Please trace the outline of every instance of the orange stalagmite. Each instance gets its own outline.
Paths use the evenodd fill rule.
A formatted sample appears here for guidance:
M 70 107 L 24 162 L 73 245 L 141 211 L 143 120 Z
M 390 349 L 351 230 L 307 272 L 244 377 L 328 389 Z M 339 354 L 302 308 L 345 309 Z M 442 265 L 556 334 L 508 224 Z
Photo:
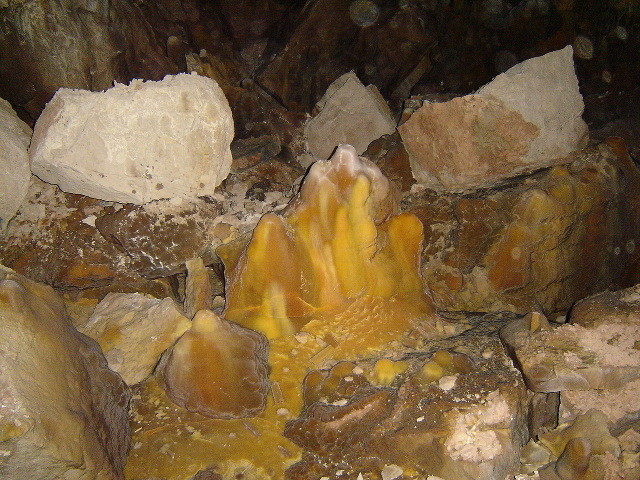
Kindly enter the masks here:
M 248 245 L 235 262 L 226 257 L 227 293 L 225 317 L 242 325 L 262 332 L 271 339 L 291 334 L 303 329 L 315 335 L 333 333 L 339 343 L 353 343 L 347 350 L 377 348 L 400 336 L 405 330 L 435 316 L 434 304 L 424 290 L 418 268 L 423 235 L 421 222 L 412 214 L 398 214 L 398 198 L 388 181 L 374 164 L 358 157 L 353 147 L 342 145 L 329 161 L 317 162 L 311 168 L 298 195 L 289 206 L 284 216 L 266 215 L 257 226 Z
M 131 453 L 127 473 L 132 478 L 147 476 L 188 479 L 204 468 L 213 465 L 223 478 L 235 478 L 235 471 L 252 478 L 285 478 L 285 469 L 300 460 L 303 450 L 282 435 L 286 424 L 299 415 L 304 405 L 303 382 L 308 396 L 321 398 L 345 377 L 353 377 L 353 384 L 364 381 L 366 373 L 347 360 L 375 358 L 380 351 L 400 350 L 404 337 L 442 335 L 442 323 L 418 273 L 423 234 L 421 222 L 413 214 L 398 214 L 398 199 L 386 178 L 373 163 L 359 158 L 352 147 L 340 146 L 330 161 L 317 162 L 310 170 L 300 192 L 282 215 L 268 214 L 261 219 L 248 243 L 227 244 L 218 251 L 225 264 L 226 292 L 225 319 L 265 334 L 269 338 L 268 367 L 264 364 L 265 345 L 247 333 L 263 336 L 201 311 L 196 315 L 192 329 L 175 345 L 172 354 L 159 369 L 161 383 L 172 400 L 193 412 L 171 405 L 151 383 L 145 388 L 154 401 L 138 408 L 140 423 L 134 426 L 134 441 L 146 446 Z M 406 365 L 398 360 L 390 368 L 378 368 L 379 383 L 388 384 Z M 173 429 L 186 419 L 189 434 L 175 436 Z M 156 455 L 158 448 L 170 449 L 172 457 Z M 332 372 L 327 378 L 317 370 L 330 367 Z M 377 401 L 382 406 L 389 396 L 386 392 Z M 264 398 L 269 370 L 270 393 Z M 195 412 L 217 418 L 198 418 Z M 151 466 L 143 459 L 152 458 Z

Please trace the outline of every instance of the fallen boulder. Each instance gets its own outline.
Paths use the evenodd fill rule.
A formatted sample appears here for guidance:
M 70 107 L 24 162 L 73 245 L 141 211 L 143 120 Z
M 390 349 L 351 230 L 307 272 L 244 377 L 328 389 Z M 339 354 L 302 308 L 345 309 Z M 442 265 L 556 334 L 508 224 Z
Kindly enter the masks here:
M 214 80 L 196 75 L 182 74 L 167 77 L 158 82 L 134 80 L 128 85 L 117 84 L 111 89 L 99 93 L 61 88 L 46 106 L 36 125 L 29 153 L 32 171 L 44 181 L 59 185 L 62 190 L 104 200 L 126 203 L 142 204 L 153 200 L 178 197 L 189 199 L 213 194 L 215 188 L 228 175 L 231 164 L 230 144 L 234 133 L 231 111 L 222 91 Z
M 0 232 L 4 231 L 9 221 L 14 217 L 26 195 L 31 174 L 27 150 L 31 136 L 31 130 L 29 126 L 19 119 L 7 100 L 0 99 L 0 143 L 2 147 L 0 151 L 0 169 L 3 173 L 0 177 Z
M 373 84 L 365 88 L 353 71 L 341 76 L 330 85 L 325 94 L 315 107 L 320 111 L 305 124 L 304 132 L 309 151 L 314 160 L 326 160 L 330 157 L 337 146 L 341 144 L 349 144 L 353 146 L 358 154 L 362 154 L 371 142 L 384 135 L 394 133 L 396 125 L 389 108 L 384 99 Z
M 413 174 L 417 181 L 437 191 L 469 191 L 489 187 L 505 179 L 561 163 L 567 154 L 586 145 L 587 126 L 581 117 L 584 107 L 573 65 L 572 50 L 570 46 L 561 50 L 528 60 L 513 67 L 473 94 L 442 103 L 426 103 L 398 128 L 409 154 Z

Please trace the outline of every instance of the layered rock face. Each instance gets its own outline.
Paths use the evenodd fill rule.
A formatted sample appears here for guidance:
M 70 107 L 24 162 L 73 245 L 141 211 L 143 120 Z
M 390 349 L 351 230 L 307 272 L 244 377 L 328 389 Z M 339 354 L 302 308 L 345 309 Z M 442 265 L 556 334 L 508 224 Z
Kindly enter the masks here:
M 62 190 L 104 200 L 138 204 L 165 198 L 192 199 L 198 196 L 213 194 L 215 187 L 228 175 L 231 164 L 230 144 L 234 134 L 231 112 L 226 98 L 215 81 L 202 76 L 181 74 L 176 76 L 168 76 L 159 82 L 134 81 L 127 86 L 118 85 L 102 93 L 65 89 L 58 90 L 38 119 L 29 151 L 32 171 L 46 182 L 59 185 Z
M 75 1 L 52 2 L 47 1 L 5 2 L 1 5 L 7 28 L 0 32 L 0 45 L 2 50 L 14 52 L 12 56 L 4 55 L 0 61 L 0 69 L 16 81 L 12 83 L 2 82 L 2 95 L 13 103 L 22 106 L 33 119 L 37 118 L 46 103 L 59 87 L 80 89 L 99 90 L 111 87 L 114 81 L 127 81 L 132 77 L 160 80 L 166 74 L 178 72 L 178 67 L 163 51 L 163 44 L 159 42 L 149 23 L 140 10 L 125 1 L 109 2 L 100 0 L 96 2 L 85 2 L 80 5 Z
M 0 142 L 3 146 L 0 152 L 0 168 L 2 172 L 0 179 L 0 232 L 4 232 L 9 221 L 14 217 L 26 195 L 31 173 L 27 150 L 31 136 L 31 129 L 19 119 L 9 103 L 0 98 Z
M 3 454 L 0 458 L 0 473 L 4 478 L 19 479 L 122 479 L 130 438 L 127 414 L 131 394 L 119 375 L 109 370 L 100 348 L 94 341 L 78 332 L 72 327 L 61 299 L 50 287 L 33 282 L 1 266 L 0 275 L 0 321 L 2 328 L 0 339 L 0 414 L 0 429 Z

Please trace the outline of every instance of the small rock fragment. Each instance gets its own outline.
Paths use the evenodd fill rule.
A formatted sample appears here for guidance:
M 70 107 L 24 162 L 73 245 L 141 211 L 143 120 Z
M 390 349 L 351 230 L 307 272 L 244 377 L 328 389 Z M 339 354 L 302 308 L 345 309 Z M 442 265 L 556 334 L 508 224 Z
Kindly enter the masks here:
M 191 322 L 178 309 L 171 298 L 160 300 L 135 293 L 109 293 L 96 307 L 90 318 L 83 324 L 78 326 L 79 330 L 97 341 L 100 345 L 109 363 L 109 367 L 120 374 L 128 385 L 133 385 L 142 381 L 152 373 L 162 353 L 168 348 L 185 332 L 190 328 Z

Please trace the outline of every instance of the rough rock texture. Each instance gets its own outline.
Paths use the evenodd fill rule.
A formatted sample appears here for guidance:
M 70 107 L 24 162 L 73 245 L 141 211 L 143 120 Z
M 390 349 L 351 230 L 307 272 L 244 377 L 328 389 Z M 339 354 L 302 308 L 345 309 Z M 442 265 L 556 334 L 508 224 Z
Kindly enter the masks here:
M 17 215 L 9 226 L 2 241 L 1 257 L 3 264 L 34 280 L 62 288 L 69 287 L 83 288 L 108 285 L 123 279 L 122 269 L 117 266 L 127 262 L 126 256 L 117 246 L 106 240 L 92 224 L 95 215 L 103 210 L 112 211 L 114 206 L 106 207 L 96 200 L 76 195 L 65 194 L 56 187 L 41 181 L 37 177 L 32 176 L 25 200 Z M 136 279 L 127 274 L 129 283 L 137 283 L 141 278 Z
M 365 87 L 353 72 L 349 72 L 336 79 L 328 88 L 326 93 L 316 106 L 319 112 L 306 123 L 304 132 L 309 151 L 315 160 L 327 160 L 339 144 L 349 144 L 353 146 L 358 154 L 362 154 L 367 148 L 370 143 L 383 135 L 393 133 L 395 129 L 395 122 L 385 101 L 379 93 L 376 87 L 372 85 Z
M 341 75 L 355 68 L 365 83 L 375 84 L 383 91 L 400 97 L 418 81 L 420 77 L 430 66 L 430 48 L 435 42 L 436 20 L 417 4 L 408 3 L 397 9 L 391 4 L 385 4 L 376 22 L 364 28 L 356 23 L 349 10 L 351 2 L 340 0 L 321 0 L 312 4 L 291 16 L 284 25 L 286 43 L 277 54 L 259 73 L 257 79 L 268 91 L 272 92 L 290 109 L 310 112 L 330 84 Z
M 127 387 L 119 376 L 107 368 L 106 360 L 95 342 L 73 328 L 66 314 L 63 302 L 50 287 L 33 282 L 0 266 L 0 320 L 2 333 L 0 341 L 0 439 L 2 446 L 0 461 L 0 477 L 14 480 L 41 479 L 122 479 L 124 466 L 129 445 L 128 407 L 130 395 Z
M 114 81 L 124 82 L 132 78 L 161 79 L 164 75 L 178 72 L 178 66 L 168 58 L 164 51 L 165 41 L 157 38 L 151 27 L 153 20 L 145 17 L 139 8 L 124 0 L 85 2 L 79 3 L 73 0 L 55 1 L 15 1 L 1 3 L 4 29 L 0 32 L 0 50 L 13 53 L 0 57 L 0 69 L 3 73 L 0 83 L 0 96 L 23 108 L 31 118 L 36 119 L 46 103 L 60 87 L 99 90 L 110 88 Z
M 277 160 L 240 165 L 225 183 L 225 187 L 211 199 L 201 199 L 176 205 L 170 200 L 161 200 L 140 206 L 114 204 L 74 194 L 67 194 L 33 176 L 23 205 L 0 241 L 0 258 L 4 264 L 33 279 L 62 288 L 110 288 L 114 291 L 150 293 L 158 298 L 167 297 L 167 291 L 156 282 L 151 282 L 140 275 L 153 278 L 184 271 L 186 260 L 201 256 L 208 265 L 215 257 L 211 251 L 217 246 L 251 231 L 264 213 L 281 210 L 292 195 L 292 185 L 303 172 Z
M 526 418 L 529 395 L 519 376 L 494 335 L 499 320 L 482 319 L 478 325 L 458 337 L 428 343 L 421 348 L 423 353 L 415 353 L 394 363 L 405 363 L 404 370 L 382 385 L 375 373 L 381 360 L 376 363 L 373 376 L 365 374 L 372 366 L 365 362 L 336 364 L 330 371 L 310 373 L 305 380 L 305 406 L 301 416 L 287 423 L 284 434 L 305 449 L 302 460 L 288 469 L 287 479 L 339 478 L 341 469 L 349 479 L 360 474 L 379 474 L 386 465 L 395 465 L 402 470 L 423 476 L 433 475 L 441 478 L 470 479 L 502 479 L 516 469 L 520 447 L 527 437 Z M 452 362 L 450 373 L 438 379 L 425 379 L 424 372 L 426 365 L 448 355 Z
M 472 95 L 457 98 L 445 103 L 425 104 L 398 128 L 409 153 L 413 174 L 418 182 L 437 190 L 462 191 L 488 187 L 504 179 L 563 162 L 566 155 L 586 144 L 587 127 L 581 116 L 584 107 L 573 65 L 571 46 L 561 50 L 531 59 L 515 66 Z
M 190 410 L 212 418 L 238 418 L 254 416 L 264 409 L 269 388 L 268 340 L 261 334 L 222 319 L 211 311 L 201 310 L 194 317 L 192 326 L 180 339 L 167 354 L 158 367 L 158 374 L 169 397 L 177 404 Z
M 566 166 L 558 166 L 498 188 L 463 196 L 436 195 L 427 190 L 406 196 L 402 205 L 418 216 L 424 224 L 425 240 L 422 262 L 422 275 L 430 289 L 439 310 L 490 311 L 508 310 L 524 314 L 533 310 L 541 310 L 547 313 L 566 311 L 574 302 L 607 287 L 613 282 L 619 281 L 627 286 L 636 282 L 637 243 L 640 233 L 638 211 L 639 171 L 627 156 L 620 156 L 605 145 L 596 148 L 586 149 L 566 158 Z
M 95 93 L 80 90 L 60 89 L 48 104 L 37 122 L 29 151 L 32 171 L 45 181 L 59 185 L 62 190 L 110 201 L 140 204 L 163 198 L 192 198 L 213 194 L 215 187 L 228 175 L 231 163 L 230 144 L 234 133 L 232 116 L 227 100 L 215 81 L 198 75 L 181 74 L 167 77 L 158 82 L 133 80 L 128 86 L 118 84 L 105 92 Z
M 31 173 L 27 149 L 31 138 L 31 129 L 22 121 L 18 117 L 8 102 L 0 98 L 0 146 L 0 170 L 2 174 L 0 178 L 0 233 L 4 232 L 9 221 L 14 217 L 26 195 Z
M 595 330 L 600 334 L 594 335 L 590 341 L 593 345 L 604 330 L 608 337 L 614 337 L 608 343 L 612 348 L 605 353 L 610 361 L 625 359 L 640 361 L 638 357 L 638 343 L 640 339 L 640 286 L 636 286 L 614 292 L 606 292 L 589 297 L 577 303 L 571 310 L 570 319 L 571 323 Z M 561 395 L 560 416 L 561 421 L 569 421 L 593 408 L 597 408 L 606 414 L 613 433 L 617 436 L 640 420 L 640 375 L 639 378 L 626 382 L 619 388 L 612 390 L 563 391 Z M 619 343 L 626 341 L 630 343 L 629 347 L 625 349 Z
M 85 322 L 77 326 L 78 330 L 97 341 L 105 355 L 110 369 L 118 373 L 128 385 L 133 385 L 142 381 L 151 374 L 161 355 L 168 348 L 185 332 L 191 327 L 191 322 L 181 312 L 170 297 L 160 300 L 138 294 L 110 293 L 105 296 L 96 307 L 90 318 Z
M 553 328 L 548 324 L 533 325 L 529 326 L 525 323 L 514 326 L 516 331 L 510 331 L 502 337 L 513 349 L 528 386 L 531 390 L 539 392 L 554 392 L 566 390 L 619 389 L 629 382 L 640 378 L 640 351 L 635 346 L 640 334 L 640 325 L 636 323 L 615 323 L 603 321 L 595 325 L 584 326 L 576 323 L 566 324 Z
M 221 211 L 218 203 L 197 199 L 190 202 L 183 202 L 177 205 L 169 200 L 162 200 L 142 206 L 128 205 L 114 212 L 104 214 L 95 220 L 96 227 L 104 237 L 112 241 L 126 252 L 130 258 L 131 268 L 141 275 L 150 278 L 159 277 L 185 271 L 185 261 L 197 257 L 211 258 L 209 228 Z

